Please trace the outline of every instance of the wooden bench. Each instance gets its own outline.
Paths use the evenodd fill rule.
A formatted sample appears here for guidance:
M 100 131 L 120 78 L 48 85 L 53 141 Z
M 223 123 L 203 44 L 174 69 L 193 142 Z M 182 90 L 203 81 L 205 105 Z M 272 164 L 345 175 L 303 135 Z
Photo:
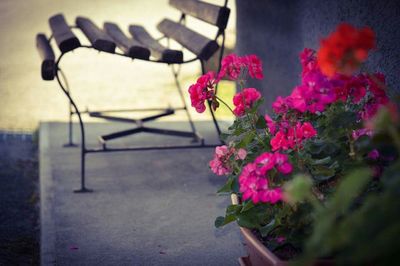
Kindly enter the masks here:
M 49 19 L 49 23 L 52 34 L 48 37 L 42 33 L 37 34 L 36 39 L 37 48 L 41 58 L 41 78 L 48 81 L 56 79 L 60 87 L 69 100 L 69 140 L 66 146 L 74 146 L 72 133 L 73 127 L 72 119 L 74 115 L 78 117 L 81 135 L 81 188 L 75 192 L 89 192 L 85 184 L 85 159 L 87 154 L 101 152 L 132 151 L 158 149 L 179 149 L 212 147 L 216 145 L 207 144 L 197 131 L 194 123 L 191 118 L 178 77 L 180 72 L 172 66 L 196 62 L 200 62 L 201 70 L 205 74 L 205 62 L 219 50 L 219 68 L 224 50 L 225 36 L 225 31 L 228 21 L 230 10 L 227 6 L 227 0 L 220 6 L 196 0 L 169 0 L 169 4 L 181 12 L 180 18 L 176 22 L 167 18 L 162 20 L 157 27 L 161 34 L 160 38 L 153 37 L 145 28 L 139 25 L 128 25 L 127 29 L 131 36 L 127 36 L 117 24 L 110 22 L 105 22 L 101 28 L 86 17 L 77 17 L 74 25 L 69 25 L 63 14 L 56 14 Z M 64 55 L 78 48 L 95 49 L 99 51 L 138 60 L 171 65 L 174 79 L 182 101 L 182 108 L 151 108 L 159 113 L 139 119 L 133 119 L 114 115 L 120 111 L 149 111 L 150 109 L 113 110 L 91 111 L 82 111 L 76 104 L 71 95 L 65 75 L 61 69 L 60 64 Z M 114 148 L 107 145 L 107 141 L 139 133 L 141 132 L 182 137 L 191 139 L 195 142 L 184 145 L 140 147 L 134 147 Z M 85 128 L 82 115 L 88 115 L 92 117 L 114 121 L 126 122 L 134 124 L 134 128 L 99 136 L 101 148 L 87 148 L 85 142 Z M 191 131 L 174 130 L 144 126 L 145 122 L 152 121 L 161 117 L 173 115 L 176 110 L 185 110 Z M 215 26 L 217 30 L 215 38 L 210 39 L 186 26 L 186 16 L 193 17 Z M 73 31 L 80 31 L 89 39 L 90 44 L 82 44 Z M 209 102 L 209 109 L 216 132 L 220 134 L 219 126 Z M 170 49 L 169 43 L 170 38 L 182 46 L 182 50 Z M 60 52 L 57 58 L 50 43 L 54 40 Z M 191 58 L 185 59 L 186 50 L 194 54 Z M 164 39 L 168 40 L 167 45 L 160 43 Z

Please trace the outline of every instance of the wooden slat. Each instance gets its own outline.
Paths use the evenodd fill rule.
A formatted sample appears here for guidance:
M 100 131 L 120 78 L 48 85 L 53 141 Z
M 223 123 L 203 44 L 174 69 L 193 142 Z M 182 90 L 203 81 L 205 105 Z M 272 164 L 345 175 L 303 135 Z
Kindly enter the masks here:
M 165 19 L 159 23 L 157 27 L 159 31 L 166 35 L 166 36 L 175 40 L 181 44 L 190 51 L 197 55 L 200 59 L 207 60 L 217 51 L 219 47 L 216 41 L 211 40 L 204 36 L 198 33 L 193 31 L 181 24 L 172 21 L 168 19 Z
M 94 48 L 98 50 L 113 53 L 115 52 L 116 45 L 112 39 L 89 19 L 84 17 L 77 17 L 76 20 L 76 24 L 83 32 L 87 37 Z
M 146 47 L 150 49 L 152 56 L 158 60 L 163 61 L 169 63 L 181 63 L 183 60 L 183 55 L 182 51 L 174 50 L 169 49 L 163 46 L 158 42 L 141 26 L 134 25 L 129 26 L 129 31 L 133 37 L 135 39 L 141 43 Z
M 116 24 L 108 22 L 107 22 L 105 23 L 104 24 L 104 29 L 111 38 L 115 41 L 118 46 L 124 53 L 130 57 L 148 60 L 150 55 L 150 50 L 142 45 L 142 44 L 135 40 L 127 37 Z
M 221 29 L 225 29 L 229 18 L 230 10 L 229 8 L 219 6 L 204 2 L 196 0 L 170 0 L 169 4 L 174 7 L 186 14 L 197 18 L 208 23 L 215 25 Z
M 58 14 L 51 17 L 50 16 L 49 23 L 50 27 L 53 35 L 60 50 L 60 51 L 64 53 L 72 50 L 80 46 L 80 43 L 78 39 L 73 33 L 69 27 L 63 15 L 64 14 Z
M 41 33 L 36 35 L 36 45 L 39 53 L 42 60 L 41 69 L 41 75 L 43 80 L 53 80 L 55 76 L 56 71 L 55 60 L 55 56 L 53 51 L 47 38 L 44 34 Z

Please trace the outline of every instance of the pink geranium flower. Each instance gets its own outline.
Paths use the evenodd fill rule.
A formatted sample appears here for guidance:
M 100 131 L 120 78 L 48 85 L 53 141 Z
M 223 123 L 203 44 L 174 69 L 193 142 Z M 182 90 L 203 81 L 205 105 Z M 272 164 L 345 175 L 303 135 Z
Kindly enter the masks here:
M 311 138 L 317 135 L 317 131 L 314 128 L 311 123 L 307 122 L 305 122 L 301 125 L 302 137 L 304 137 L 306 139 Z
M 188 91 L 190 95 L 191 102 L 191 106 L 195 108 L 198 113 L 202 113 L 204 112 L 206 108 L 204 103 L 207 98 L 207 94 L 204 90 L 200 85 L 196 83 L 190 86 Z
M 237 153 L 235 157 L 236 161 L 238 159 L 242 160 L 246 158 L 247 154 L 247 151 L 245 149 L 241 148 L 237 151 Z
M 231 155 L 231 150 L 225 145 L 221 146 L 216 147 L 214 157 L 209 163 L 209 165 L 211 169 L 215 174 L 220 175 L 226 175 L 231 173 L 232 172 L 231 167 L 229 164 L 229 158 Z
M 240 176 L 239 177 L 240 190 L 243 194 L 242 193 L 243 200 L 250 200 L 256 204 L 260 202 L 266 203 L 270 203 L 274 204 L 282 199 L 282 194 L 280 189 L 278 188 L 271 189 L 267 178 L 261 174 L 256 164 L 254 163 L 249 163 L 244 167 Z
M 266 152 L 262 154 L 255 159 L 255 163 L 260 167 L 260 171 L 262 175 L 266 174 L 266 172 L 274 168 L 275 164 L 275 159 L 274 154 L 267 152 Z
M 272 151 L 276 151 L 280 149 L 287 150 L 289 147 L 288 142 L 286 136 L 286 135 L 283 131 L 279 131 L 270 141 L 270 143 L 272 147 Z
M 375 160 L 379 158 L 380 154 L 378 150 L 376 149 L 374 149 L 370 152 L 369 152 L 367 157 L 373 160 Z
M 258 190 L 258 183 L 259 176 L 258 176 L 256 164 L 252 163 L 249 163 L 243 167 L 242 173 L 239 177 L 240 190 L 243 194 L 243 199 L 246 200 L 252 198 L 253 202 L 258 203 L 259 202 L 257 190 Z
M 286 137 L 288 145 L 288 148 L 293 149 L 293 148 L 297 149 L 300 146 L 303 139 L 303 132 L 301 128 L 301 124 L 302 123 L 298 122 L 295 127 L 292 127 L 287 130 Z
M 317 132 L 310 122 L 304 122 L 302 125 L 299 121 L 294 127 L 286 128 L 282 128 L 275 136 L 271 138 L 270 143 L 273 151 L 281 150 L 296 149 L 301 148 L 301 145 L 304 140 L 311 138 L 317 135 Z
M 302 65 L 302 76 L 315 69 L 316 68 L 315 51 L 311 49 L 307 48 L 305 48 L 300 54 L 300 61 Z
M 288 157 L 286 154 L 276 153 L 274 155 L 276 167 L 278 171 L 284 174 L 288 174 L 292 172 L 293 168 L 293 167 L 288 161 Z
M 264 114 L 266 115 L 264 117 L 267 124 L 268 130 L 269 128 L 269 133 L 271 134 L 275 134 L 277 129 L 277 125 L 276 124 L 268 114 Z
M 278 96 L 276 100 L 272 105 L 272 109 L 273 109 L 275 113 L 279 114 L 283 114 L 287 112 L 289 109 L 288 103 L 286 99 L 280 96 Z
M 278 171 L 284 174 L 288 174 L 292 172 L 293 168 L 293 167 L 288 161 L 288 155 L 276 152 L 276 153 L 265 152 L 257 157 L 254 162 L 257 166 L 259 169 L 259 173 L 262 175 L 266 175 L 267 172 L 271 170 L 275 167 Z
M 232 167 L 230 163 L 230 159 L 233 157 L 236 160 L 244 160 L 247 155 L 247 153 L 245 149 L 241 148 L 237 150 L 236 151 L 233 147 L 229 147 L 225 145 L 223 145 L 215 148 L 215 152 L 214 157 L 209 163 L 209 165 L 211 169 L 215 174 L 220 175 L 227 175 L 232 173 Z
M 249 55 L 242 57 L 240 57 L 235 54 L 230 54 L 223 58 L 221 65 L 221 69 L 218 75 L 218 81 L 225 76 L 229 76 L 227 77 L 232 80 L 237 80 L 242 72 L 246 68 L 251 78 L 262 79 L 263 75 L 262 63 L 260 59 L 255 55 Z
M 259 91 L 258 91 L 254 88 L 246 88 L 242 90 L 242 92 L 237 93 L 233 98 L 233 103 L 235 107 L 233 111 L 236 116 L 242 116 L 244 115 L 246 110 L 251 108 L 254 103 L 259 99 L 261 98 L 261 95 Z
M 215 101 L 214 87 L 216 83 L 215 78 L 215 73 L 213 72 L 209 72 L 199 77 L 201 78 L 198 78 L 197 82 L 189 87 L 188 91 L 190 95 L 191 102 L 191 106 L 195 108 L 198 113 L 200 113 L 204 112 L 206 108 L 205 106 L 205 102 L 206 100 L 210 100 Z
M 354 140 L 356 140 L 361 137 L 361 136 L 366 135 L 370 137 L 372 137 L 373 133 L 373 130 L 366 128 L 361 128 L 363 129 L 353 130 L 352 132 L 352 136 Z
M 277 236 L 275 239 L 276 242 L 280 244 L 284 243 L 286 241 L 286 237 L 282 236 Z
M 249 56 L 245 56 L 243 60 L 243 63 L 247 66 L 250 77 L 258 79 L 263 79 L 264 76 L 263 75 L 262 63 L 260 59 L 255 55 L 247 55 Z
M 218 80 L 222 79 L 223 77 L 227 75 L 231 80 L 237 80 L 241 72 L 242 66 L 244 66 L 243 59 L 235 54 L 231 54 L 224 57 L 221 63 L 221 69 L 218 75 Z
M 280 188 L 276 188 L 274 189 L 269 189 L 263 190 L 260 194 L 260 200 L 265 203 L 270 202 L 268 203 L 274 204 L 283 199 L 283 194 L 281 189 Z
M 287 106 L 298 111 L 302 113 L 306 111 L 307 110 L 307 106 L 305 98 L 302 95 L 299 87 L 295 87 L 290 96 L 288 98 L 287 96 L 286 102 Z

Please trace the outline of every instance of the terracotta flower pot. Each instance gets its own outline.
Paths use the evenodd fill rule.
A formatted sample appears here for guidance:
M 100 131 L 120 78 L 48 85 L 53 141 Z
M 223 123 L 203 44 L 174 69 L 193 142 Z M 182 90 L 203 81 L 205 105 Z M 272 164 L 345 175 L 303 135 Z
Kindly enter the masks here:
M 266 248 L 254 234 L 250 230 L 246 228 L 240 227 L 240 229 L 245 241 L 247 250 L 248 252 L 248 256 L 239 258 L 239 262 L 241 266 L 287 266 L 289 263 L 278 258 L 273 252 Z M 334 265 L 333 260 L 325 260 L 321 259 L 314 262 L 313 265 L 316 266 L 330 266 Z M 232 204 L 238 204 L 239 202 L 238 196 L 232 193 L 231 198 Z
M 240 227 L 240 229 L 245 241 L 248 253 L 248 256 L 239 258 L 240 265 L 245 266 L 263 266 L 267 265 L 276 266 L 284 266 L 288 264 L 281 260 L 274 254 L 263 245 L 258 239 L 250 230 L 246 228 Z M 232 193 L 231 198 L 232 204 L 238 204 L 239 201 L 237 195 L 233 194 Z

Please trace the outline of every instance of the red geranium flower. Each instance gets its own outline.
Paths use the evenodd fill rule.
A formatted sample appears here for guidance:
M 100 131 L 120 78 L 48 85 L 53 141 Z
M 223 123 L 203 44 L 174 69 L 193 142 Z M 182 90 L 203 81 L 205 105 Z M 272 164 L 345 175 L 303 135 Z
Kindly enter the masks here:
M 351 75 L 367 58 L 369 50 L 375 48 L 376 42 L 374 32 L 369 27 L 365 27 L 359 30 L 352 26 L 346 23 L 342 23 L 337 27 L 336 31 L 330 34 L 326 39 L 322 39 L 320 49 L 318 52 L 318 63 L 323 73 L 328 76 L 332 77 L 335 73 L 339 73 L 347 75 Z

